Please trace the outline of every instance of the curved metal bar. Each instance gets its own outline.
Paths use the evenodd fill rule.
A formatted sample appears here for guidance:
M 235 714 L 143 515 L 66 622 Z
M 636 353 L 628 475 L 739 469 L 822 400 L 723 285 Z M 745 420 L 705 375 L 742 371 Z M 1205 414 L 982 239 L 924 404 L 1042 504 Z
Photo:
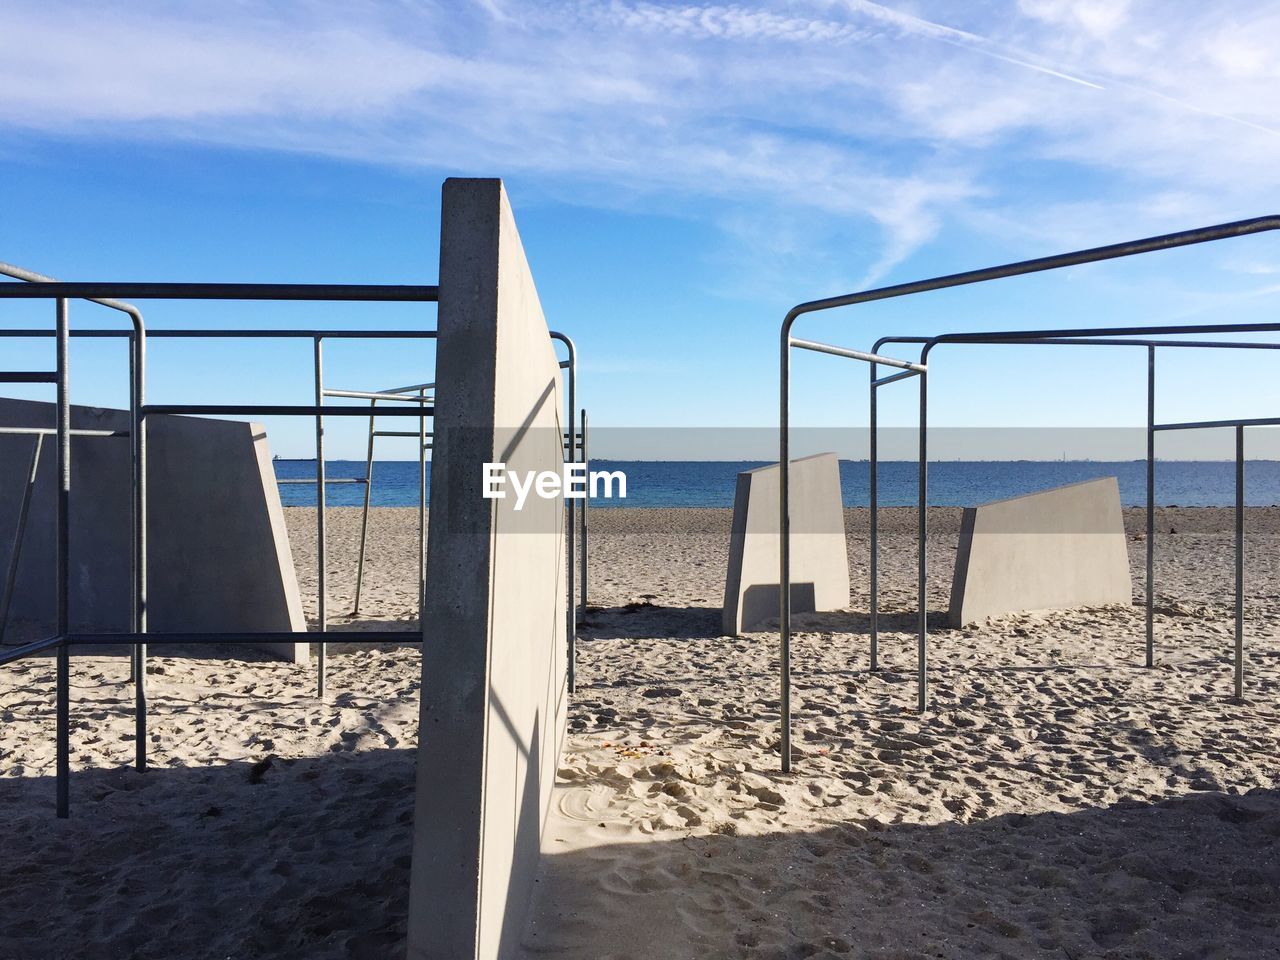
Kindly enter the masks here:
M 1253 234 L 1280 229 L 1280 214 L 1266 216 L 1087 249 L 906 283 L 887 286 L 803 303 L 793 307 L 784 320 L 784 330 L 789 334 L 790 328 L 800 315 L 846 306 L 1057 269 Z
M 146 344 L 147 334 L 145 321 L 139 309 L 132 304 L 106 296 L 87 295 L 82 298 L 129 316 L 133 327 L 129 348 L 130 384 L 131 479 L 133 488 L 131 546 L 133 566 L 133 606 L 130 620 L 135 634 L 147 633 L 147 457 L 145 427 Z M 146 643 L 137 643 L 131 655 L 131 678 L 134 684 L 135 742 L 135 767 L 140 771 L 146 770 Z M 0 261 L 0 274 L 37 286 L 65 286 L 54 278 Z M 0 296 L 13 295 L 11 285 L 0 283 Z M 53 295 L 42 290 L 38 296 Z M 62 333 L 68 337 L 72 335 L 69 330 Z M 46 330 L 43 335 L 57 335 Z

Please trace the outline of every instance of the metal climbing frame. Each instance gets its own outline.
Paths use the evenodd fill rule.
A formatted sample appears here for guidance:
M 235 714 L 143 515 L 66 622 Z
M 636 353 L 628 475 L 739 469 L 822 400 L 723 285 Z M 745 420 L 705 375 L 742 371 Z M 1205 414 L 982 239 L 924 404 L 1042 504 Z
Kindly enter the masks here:
M 791 331 L 801 316 L 826 310 L 1023 275 L 1280 229 L 1280 216 L 1267 216 L 927 279 L 797 304 L 787 313 L 780 328 L 780 419 L 779 442 L 780 482 L 780 693 L 781 715 L 780 761 L 783 772 L 791 771 L 791 681 L 790 658 L 791 637 L 789 467 L 789 404 L 791 351 L 793 347 L 889 366 L 902 372 L 881 379 L 881 384 L 919 376 L 921 421 L 919 459 L 918 522 L 919 553 L 917 574 L 919 599 L 918 622 L 921 708 L 927 705 L 924 669 L 927 664 L 927 607 L 924 601 L 927 555 L 927 347 L 922 353 L 922 363 L 915 364 L 895 358 L 794 338 Z M 1012 340 L 1036 335 L 1081 338 L 1104 334 L 1120 336 L 1154 332 L 1152 328 L 1140 327 L 1065 331 L 1014 331 L 986 336 Z M 1161 328 L 1166 331 L 1195 333 L 1207 330 L 1246 332 L 1271 325 L 1210 325 L 1206 327 Z
M 1200 422 L 1185 424 L 1156 424 L 1155 419 L 1155 355 L 1158 348 L 1253 350 L 1280 350 L 1280 343 L 1237 341 L 1160 340 L 1107 336 L 1113 332 L 1170 335 L 1211 332 L 1280 332 L 1280 324 L 1225 324 L 1091 329 L 1087 335 L 1078 330 L 1057 330 L 954 334 L 931 337 L 909 336 L 882 337 L 873 348 L 874 353 L 891 344 L 922 344 L 922 365 L 936 346 L 947 344 L 1032 346 L 1080 346 L 1141 347 L 1147 352 L 1146 549 L 1145 619 L 1146 623 L 1146 667 L 1154 665 L 1154 566 L 1155 536 L 1154 517 L 1155 433 L 1161 430 L 1264 425 L 1280 424 L 1280 420 L 1237 420 Z M 903 378 L 899 374 L 877 379 L 874 362 L 869 367 L 871 388 L 869 477 L 870 521 L 870 670 L 878 670 L 879 601 L 878 552 L 878 501 L 877 388 Z M 1241 487 L 1238 493 L 1236 560 L 1238 575 L 1236 586 L 1236 697 L 1242 697 L 1243 671 L 1243 507 Z M 927 634 L 919 635 L 917 671 L 919 712 L 927 709 Z M 919 429 L 922 438 L 927 430 L 927 419 L 922 416 Z M 1242 483 L 1243 459 L 1236 466 Z M 925 604 L 924 594 L 918 592 L 918 604 Z M 923 547 L 927 564 L 927 542 Z
M 113 297 L 136 299 L 379 302 L 436 302 L 439 290 L 436 286 L 184 283 L 67 283 L 2 263 L 0 273 L 25 283 L 0 285 L 0 299 L 54 299 L 56 306 L 55 329 L 0 330 L 2 338 L 57 338 L 57 362 L 55 371 L 0 371 L 0 382 L 54 384 L 57 390 L 57 421 L 54 430 L 34 432 L 39 445 L 46 433 L 57 437 L 59 485 L 55 505 L 57 540 L 57 630 L 54 636 L 0 652 L 0 666 L 54 648 L 57 656 L 56 812 L 61 819 L 69 816 L 70 646 L 130 644 L 135 700 L 135 768 L 147 769 L 146 653 L 148 644 L 251 644 L 314 641 L 314 633 L 149 633 L 146 620 L 146 416 L 154 415 L 259 416 L 307 416 L 316 418 L 318 508 L 317 513 L 318 633 L 327 628 L 326 552 L 323 491 L 328 483 L 345 481 L 324 476 L 324 416 L 370 416 L 365 407 L 324 405 L 325 397 L 389 399 L 382 395 L 324 388 L 321 343 L 326 339 L 435 339 L 436 331 L 362 330 L 147 330 L 138 309 Z M 70 420 L 69 346 L 71 338 L 129 338 L 131 473 L 134 523 L 130 557 L 134 588 L 130 633 L 96 634 L 72 633 L 69 626 L 70 458 L 72 436 L 121 436 L 115 432 L 71 430 Z M 146 338 L 312 339 L 315 403 L 308 405 L 157 405 L 144 402 Z M 68 301 L 82 298 L 127 313 L 133 321 L 133 330 L 70 330 Z M 434 407 L 415 396 L 413 406 L 382 411 L 378 415 L 418 418 L 420 439 L 425 435 L 425 418 L 433 416 Z M 361 643 L 402 642 L 408 639 L 403 631 L 365 631 L 343 635 L 343 641 Z M 567 525 L 569 583 L 568 642 L 572 656 L 575 628 L 572 588 L 574 526 Z M 326 644 L 318 640 L 317 689 L 321 697 L 325 692 Z M 571 368 L 569 413 L 572 431 L 574 377 Z M 28 432 L 13 427 L 4 433 Z M 551 334 L 571 345 L 568 337 Z
M 418 432 L 376 429 L 374 408 L 379 400 L 434 402 L 426 393 L 435 389 L 435 383 L 424 383 L 373 393 L 326 391 L 329 396 L 354 396 L 370 399 L 369 427 L 364 478 L 344 482 L 364 483 L 364 492 L 352 617 L 359 614 L 366 557 L 369 513 L 372 503 L 373 471 L 375 440 L 379 437 L 416 437 L 419 442 L 419 591 L 425 587 L 426 509 L 426 452 L 432 448 L 433 433 L 426 430 L 424 418 Z M 576 636 L 576 610 L 573 579 L 576 571 L 581 579 L 581 608 L 585 617 L 587 600 L 588 560 L 587 514 L 589 501 L 588 485 L 576 527 L 578 546 L 575 553 L 574 499 L 565 498 L 568 506 L 567 564 L 568 614 L 568 680 L 570 693 L 575 692 Z M 576 394 L 576 347 L 566 334 L 550 331 L 551 338 L 566 344 L 569 358 L 559 362 L 559 369 L 568 371 L 568 404 L 569 430 L 562 435 L 566 462 L 580 462 L 587 467 L 586 409 L 581 410 L 581 427 L 575 431 L 573 417 Z
M 580 535 L 582 540 L 581 563 L 582 589 L 582 606 L 585 615 L 587 586 L 586 499 L 583 500 L 580 534 L 577 519 L 576 499 L 566 496 L 567 524 L 566 579 L 567 589 L 566 629 L 567 647 L 567 687 L 570 694 L 576 693 L 576 658 L 577 608 L 575 578 L 578 565 L 575 561 L 575 544 Z M 550 337 L 566 345 L 567 359 L 559 362 L 560 369 L 568 371 L 567 403 L 568 407 L 568 428 L 563 438 L 568 462 L 586 462 L 586 433 L 585 424 L 586 412 L 582 410 L 583 426 L 580 432 L 577 426 L 577 352 L 575 343 L 567 335 L 553 331 Z
M 324 416 L 368 416 L 364 407 L 323 405 L 319 344 L 325 339 L 434 338 L 434 331 L 244 330 L 147 332 L 137 309 L 116 299 L 320 301 L 435 302 L 439 290 L 433 286 L 374 286 L 370 285 L 65 283 L 6 266 L 3 273 L 26 283 L 0 285 L 0 299 L 54 299 L 56 306 L 56 370 L 5 374 L 3 382 L 50 383 L 56 386 L 58 487 L 55 505 L 57 540 L 57 631 L 53 636 L 0 653 L 0 665 L 49 649 L 57 649 L 56 811 L 61 819 L 69 815 L 70 646 L 130 644 L 135 694 L 136 767 L 146 769 L 146 645 L 223 643 L 242 644 L 312 641 L 312 633 L 244 633 L 158 634 L 146 630 L 146 417 L 159 414 L 245 416 L 308 416 L 317 419 L 317 441 L 322 441 Z M 133 631 L 123 634 L 72 634 L 69 625 L 69 573 L 71 454 L 69 348 L 71 336 L 68 305 L 71 299 L 89 299 L 128 313 L 134 321 L 134 331 L 76 331 L 79 336 L 130 336 L 130 397 L 134 531 L 131 558 L 134 576 Z M 157 405 L 144 403 L 146 341 L 148 336 L 261 338 L 300 337 L 312 339 L 315 346 L 316 403 L 309 405 Z M 350 635 L 352 642 L 385 642 L 405 639 L 403 633 L 383 631 Z M 420 418 L 428 408 L 416 405 L 395 413 Z M 45 331 L 3 331 L 4 336 L 49 336 Z M 318 481 L 323 489 L 323 452 L 319 451 Z M 318 670 L 323 685 L 323 656 Z M 322 573 L 319 596 L 324 595 Z
M 367 543 L 369 511 L 371 506 L 375 444 L 377 437 L 409 437 L 417 440 L 418 486 L 418 572 L 420 607 L 425 583 L 426 525 L 427 488 L 426 483 L 426 455 L 431 446 L 431 433 L 427 431 L 425 418 L 419 420 L 419 431 L 378 430 L 376 426 L 376 405 L 380 399 L 434 404 L 434 395 L 428 396 L 428 391 L 434 391 L 435 386 L 434 382 L 389 389 L 369 396 L 370 401 L 369 424 L 364 478 L 356 481 L 364 484 L 364 491 L 357 561 L 356 582 L 351 617 L 358 617 L 362 593 Z
M 323 416 L 339 414 L 334 408 L 323 404 L 324 397 L 357 396 L 354 391 L 330 390 L 324 387 L 321 344 L 324 339 L 435 339 L 435 331 L 277 330 L 192 329 L 188 330 L 149 330 L 146 335 L 148 339 L 301 339 L 313 341 L 313 375 L 318 406 L 316 437 L 318 454 L 315 479 L 280 480 L 276 482 L 316 485 L 320 492 L 317 497 L 317 633 L 326 633 L 329 622 L 327 610 L 327 545 L 325 533 L 325 490 L 328 485 L 363 482 L 357 479 L 326 477 L 323 456 Z M 278 415 L 311 415 L 312 408 L 306 407 L 272 405 L 193 407 L 170 408 L 148 404 L 142 412 L 163 414 Z M 327 670 L 327 645 L 321 638 L 317 643 L 317 696 L 325 697 Z M 71 338 L 118 338 L 131 336 L 128 332 L 116 330 L 79 330 L 68 333 Z M 39 338 L 55 336 L 55 331 L 32 329 L 0 330 L 0 338 Z M 255 642 L 285 642 L 312 634 L 275 633 Z M 138 643 L 136 661 L 131 663 L 131 679 L 137 682 L 137 662 L 145 665 L 146 644 Z M 22 533 L 20 529 L 10 559 L 10 576 L 16 576 Z M 120 436 L 116 432 L 71 430 L 71 436 Z M 430 410 L 420 414 L 401 409 L 397 415 L 424 417 L 430 415 Z M 145 744 L 141 749 L 137 763 L 139 769 L 145 769 Z M 25 432 L 20 428 L 0 428 L 0 434 Z M 340 411 L 364 413 L 363 409 L 344 406 Z M 145 624 L 144 606 L 138 613 L 140 623 Z M 361 633 L 361 642 L 376 642 L 363 639 L 373 633 Z M 145 682 L 140 699 L 145 701 Z M 119 634 L 101 634 L 107 638 Z M 241 642 L 229 640 L 209 642 Z

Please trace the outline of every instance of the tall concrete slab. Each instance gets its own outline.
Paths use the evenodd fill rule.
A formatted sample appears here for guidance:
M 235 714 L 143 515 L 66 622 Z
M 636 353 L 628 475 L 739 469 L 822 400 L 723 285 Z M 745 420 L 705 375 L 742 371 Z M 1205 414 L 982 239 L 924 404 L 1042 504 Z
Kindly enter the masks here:
M 950 623 L 960 627 L 990 617 L 1020 611 L 1053 610 L 1132 602 L 1132 587 L 1117 478 L 1106 477 L 964 509 L 950 605 Z
M 560 470 L 563 460 L 561 375 L 531 275 L 501 180 L 448 179 L 443 190 L 436 394 L 427 577 L 423 621 L 423 676 L 408 953 L 415 960 L 489 960 L 510 955 L 519 940 L 540 856 L 540 844 L 566 724 L 567 692 L 564 501 L 530 496 L 518 512 L 513 499 L 482 498 L 482 465 L 503 462 L 511 470 Z
M 303 631 L 306 625 L 265 430 L 259 424 L 191 417 L 157 416 L 148 418 L 148 627 L 155 632 Z M 128 631 L 131 625 L 131 470 L 128 438 L 72 437 L 70 624 L 82 632 Z M 56 626 L 54 512 L 56 437 L 46 436 L 43 443 L 11 610 L 11 621 L 51 633 Z M 35 437 L 27 435 L 0 435 L 0 571 L 7 569 Z M 0 398 L 0 425 L 51 428 L 54 424 L 54 404 Z M 73 429 L 128 431 L 130 418 L 126 411 L 73 406 Z M 263 644 L 260 648 L 298 663 L 308 660 L 308 643 Z
M 848 606 L 850 585 L 838 461 L 832 452 L 791 461 L 791 609 L 795 613 L 842 609 Z M 722 631 L 732 636 L 758 628 L 762 622 L 779 616 L 780 513 L 780 470 L 777 464 L 738 473 L 722 619 Z

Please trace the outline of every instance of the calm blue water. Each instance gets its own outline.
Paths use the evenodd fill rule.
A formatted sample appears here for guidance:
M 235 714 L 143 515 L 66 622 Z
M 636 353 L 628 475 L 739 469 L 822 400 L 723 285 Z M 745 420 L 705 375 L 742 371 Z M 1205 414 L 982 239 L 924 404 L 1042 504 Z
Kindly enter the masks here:
M 1145 504 L 1145 461 L 1108 462 L 997 461 L 993 462 L 933 462 L 929 468 L 930 505 L 963 507 L 1103 476 L 1118 476 L 1123 504 L 1135 506 Z M 592 470 L 623 470 L 628 478 L 627 500 L 593 500 L 593 509 L 615 506 L 650 507 L 732 507 L 737 472 L 764 465 L 760 462 L 716 462 L 592 461 Z M 1159 461 L 1156 469 L 1158 505 L 1227 506 L 1234 504 L 1234 463 Z M 374 464 L 373 503 L 378 506 L 414 506 L 418 498 L 417 464 L 403 461 L 379 461 Z M 882 506 L 913 506 L 916 501 L 917 465 L 893 460 L 880 465 L 879 484 Z M 1246 503 L 1256 506 L 1280 505 L 1280 461 L 1249 461 L 1246 466 Z M 842 487 L 846 506 L 868 505 L 868 464 L 863 461 L 840 461 Z M 363 486 L 356 484 L 329 484 L 329 505 L 360 505 L 363 501 Z M 315 505 L 315 485 L 287 484 L 280 487 L 283 502 L 290 507 Z M 314 478 L 314 461 L 275 461 L 278 478 Z M 326 468 L 330 478 L 362 478 L 363 461 L 329 461 Z

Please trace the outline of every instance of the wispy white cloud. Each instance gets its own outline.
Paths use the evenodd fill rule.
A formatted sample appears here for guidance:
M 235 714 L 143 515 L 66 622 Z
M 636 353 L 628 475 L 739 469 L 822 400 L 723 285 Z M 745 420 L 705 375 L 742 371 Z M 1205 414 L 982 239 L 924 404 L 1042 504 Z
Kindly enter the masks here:
M 17 1 L 0 32 L 0 125 L 96 136 L 197 139 L 234 145 L 315 152 L 361 161 L 533 177 L 587 202 L 616 202 L 617 195 L 724 219 L 736 243 L 743 223 L 808 217 L 815 237 L 857 229 L 866 240 L 849 253 L 844 282 L 874 282 L 951 225 L 994 235 L 1027 229 L 1029 196 L 1054 237 L 1088 231 L 1094 241 L 1259 211 L 1277 201 L 1274 172 L 1280 160 L 1280 12 L 1263 3 L 1236 3 L 1228 16 L 1207 5 L 1136 0 L 1016 0 L 963 7 L 920 0 L 910 6 L 859 0 L 769 0 L 761 4 L 477 0 L 461 5 L 425 0 L 296 0 L 275 5 L 106 6 L 69 0 Z

